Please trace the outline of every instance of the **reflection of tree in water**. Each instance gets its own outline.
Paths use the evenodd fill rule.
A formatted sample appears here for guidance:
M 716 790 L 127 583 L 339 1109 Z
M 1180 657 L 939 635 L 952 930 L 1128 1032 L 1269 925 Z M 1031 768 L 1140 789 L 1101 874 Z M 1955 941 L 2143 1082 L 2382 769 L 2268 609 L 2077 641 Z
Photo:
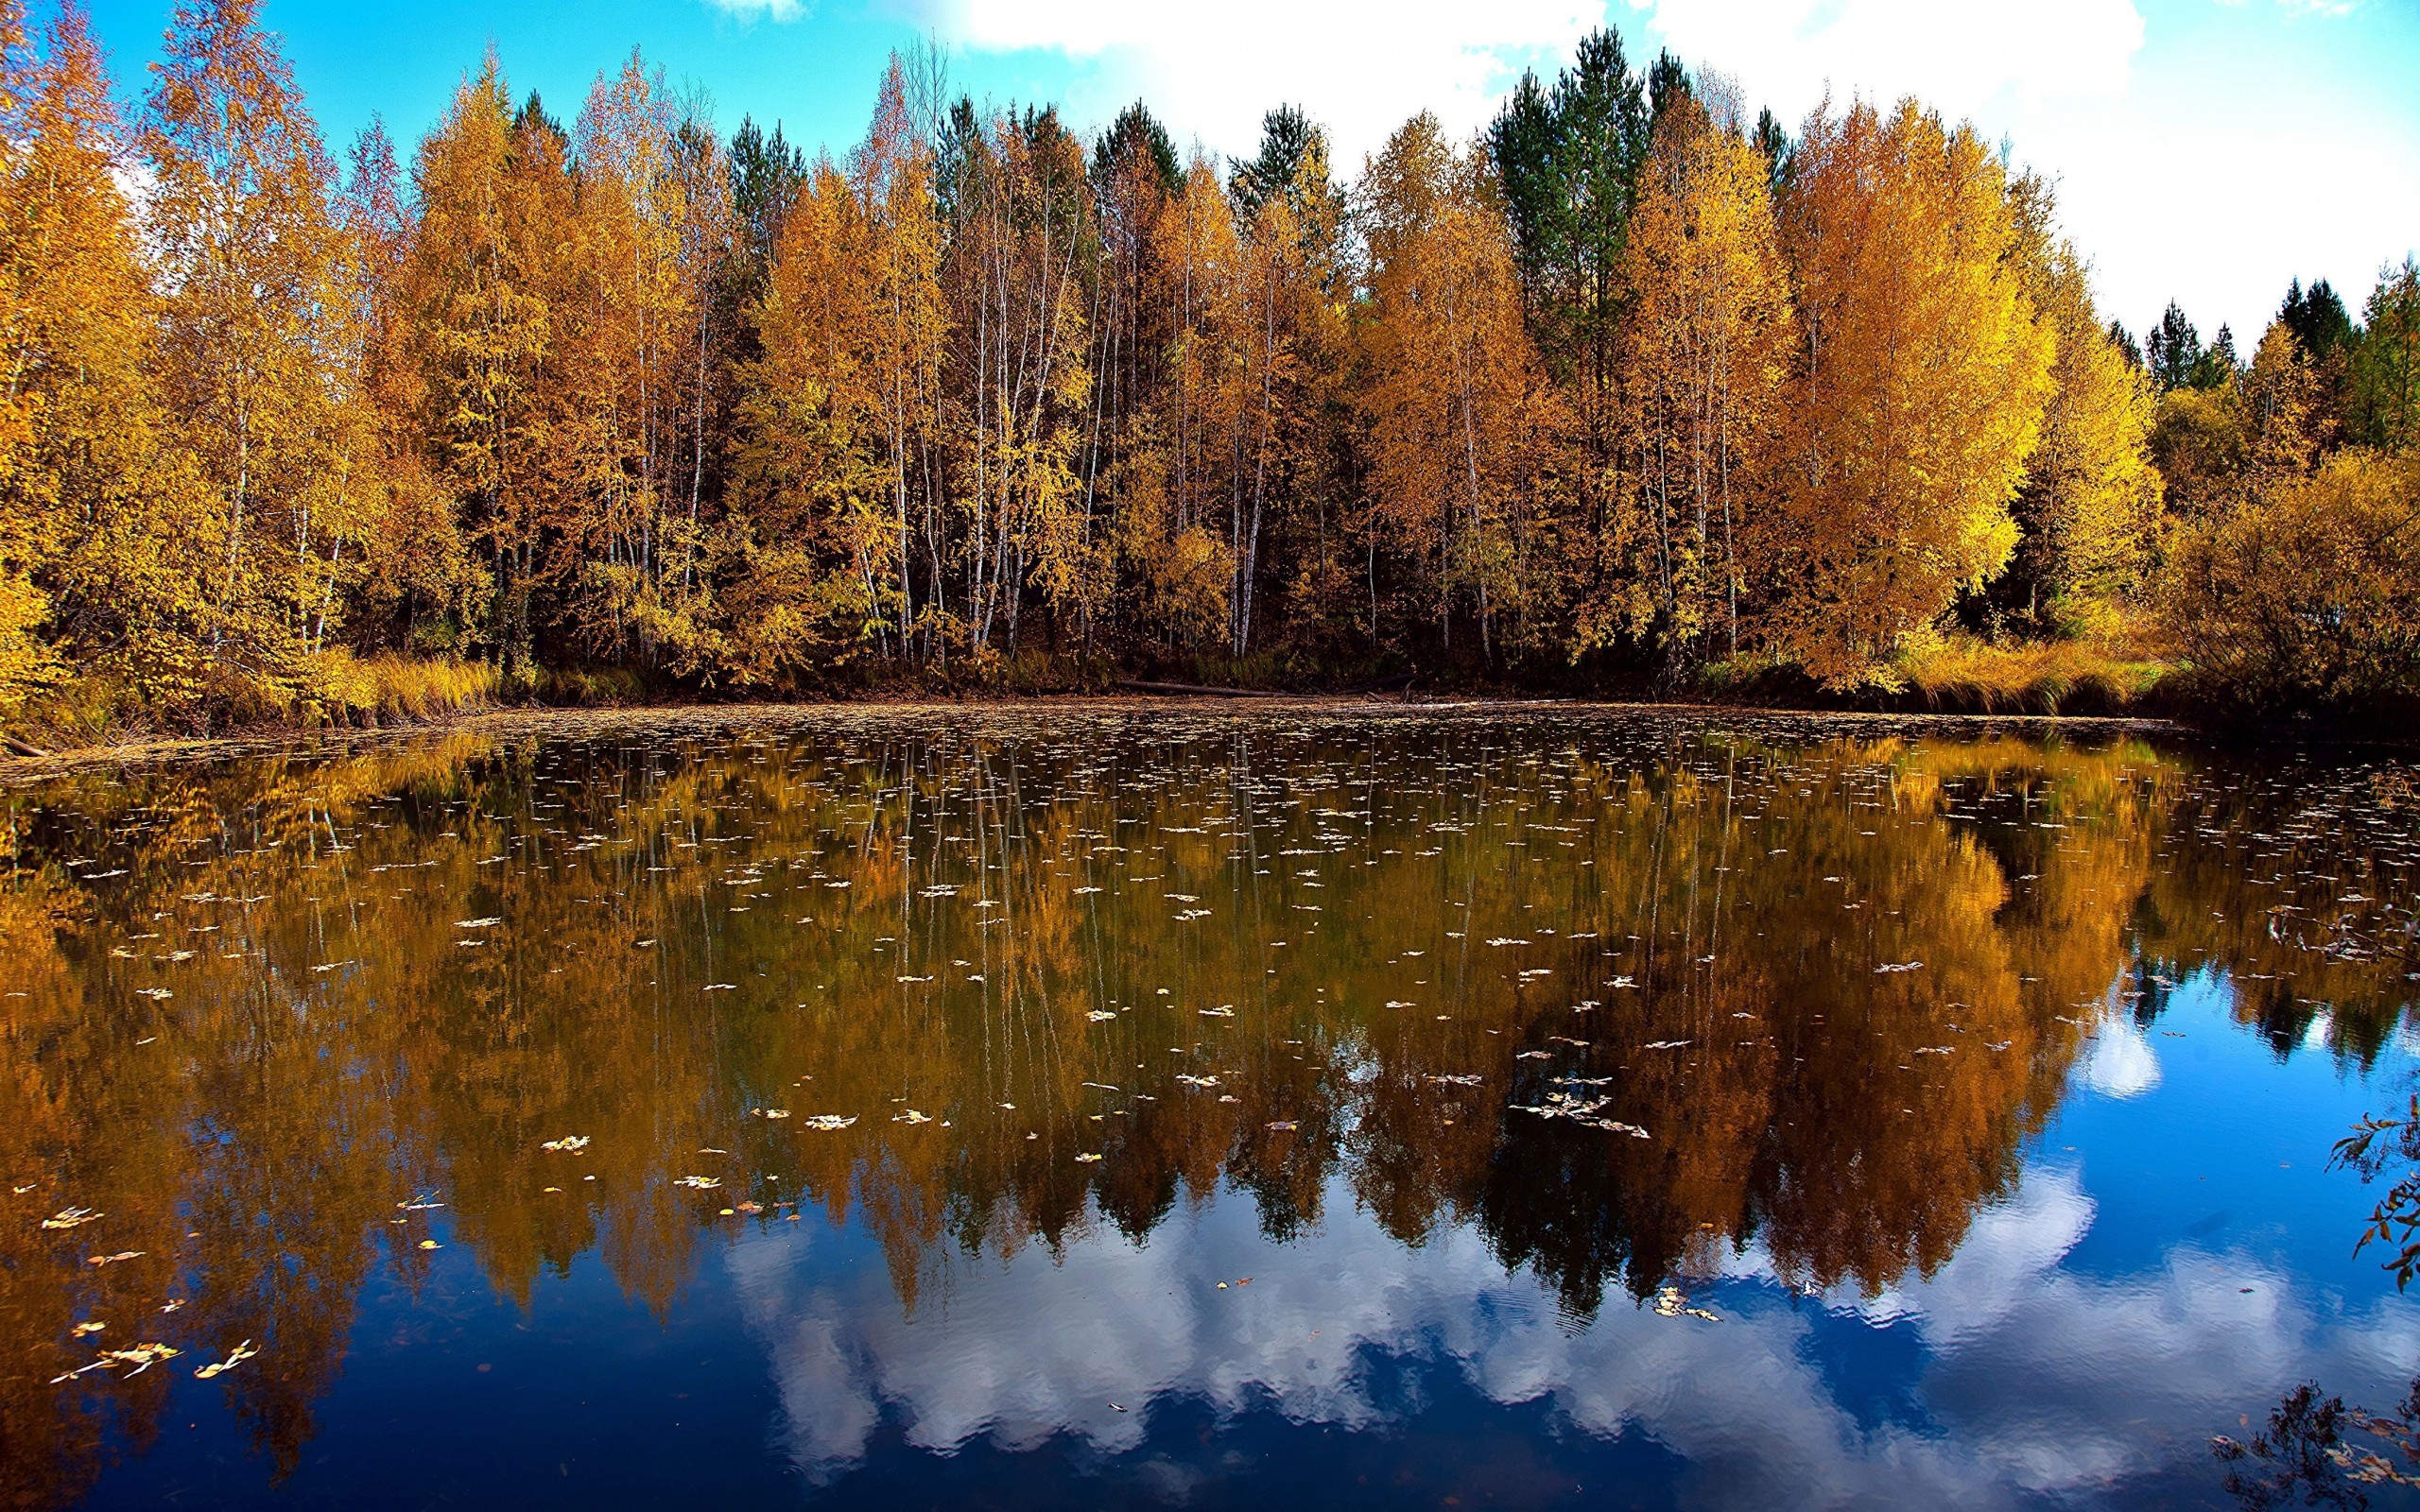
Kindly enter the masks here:
M 953 1256 L 1068 1245 L 1102 1224 L 1137 1240 L 1225 1185 L 1250 1196 L 1272 1239 L 1306 1234 L 1341 1195 L 1408 1243 L 1475 1222 L 1508 1265 L 1533 1265 L 1579 1316 L 1759 1244 L 1790 1284 L 1879 1289 L 1946 1260 L 2055 1104 L 2089 1021 L 2108 1007 L 2144 1013 L 2190 964 L 2255 962 L 2331 1003 L 2340 1054 L 2373 1049 L 2394 1021 L 2394 973 L 2347 951 L 2290 948 L 2262 910 L 2289 902 L 2342 938 L 2348 893 L 2388 897 L 2358 844 L 2284 869 L 2290 885 L 2256 889 L 2221 858 L 2254 831 L 2319 848 L 2325 836 L 2278 792 L 2221 805 L 2202 776 L 2139 744 L 1879 738 L 1786 722 L 1719 737 L 1693 724 L 1374 720 L 1275 729 L 1174 713 L 1131 723 L 832 716 L 804 731 L 711 739 L 648 731 L 574 744 L 466 736 L 349 757 L 74 778 L 7 798 L 16 867 L 0 897 L 0 932 L 21 996 L 0 1000 L 0 1175 L 32 1189 L 0 1201 L 0 1473 L 13 1505 L 71 1501 L 112 1451 L 140 1452 L 164 1408 L 170 1368 L 50 1381 L 94 1357 L 76 1322 L 182 1348 L 182 1370 L 250 1338 L 262 1351 L 215 1384 L 278 1467 L 295 1464 L 372 1274 L 417 1288 L 436 1230 L 515 1300 L 588 1252 L 659 1316 L 729 1228 L 818 1210 L 879 1240 L 903 1307 L 945 1306 Z M 1649 1140 L 1516 1110 L 1588 1097 Z M 70 1231 L 36 1224 L 72 1202 L 107 1214 Z
M 2222 1486 L 2252 1512 L 2296 1505 L 2366 1508 L 2368 1486 L 2420 1487 L 2420 1376 L 2392 1413 L 2349 1406 L 2310 1381 L 2286 1391 L 2262 1430 L 2241 1442 L 2222 1434 L 2212 1440 L 2213 1454 L 2226 1469 Z M 2420 1271 L 2420 1093 L 2414 1093 L 2402 1115 L 2366 1115 L 2335 1148 L 2330 1165 L 2354 1170 L 2368 1183 L 2391 1174 L 2396 1178 L 2377 1203 L 2355 1246 L 2358 1254 L 2378 1245 L 2401 1292 Z M 2391 921 L 2384 930 L 2362 931 L 2340 911 L 2316 922 L 2291 919 L 2271 924 L 2269 940 L 2291 960 L 2316 954 L 2328 975 L 2341 982 L 2345 968 L 2410 962 L 2415 915 L 2406 902 L 2399 936 Z M 2239 1016 L 2255 1025 L 2281 1058 L 2299 1043 L 2314 1020 L 2291 977 L 2281 972 Z M 2409 799 L 2409 780 L 2366 774 L 2381 801 L 2360 810 L 2365 827 L 2379 834 L 2389 854 L 2404 860 L 2420 827 Z M 2330 1044 L 2368 1067 L 2400 1017 L 2375 1012 L 2337 1017 L 2327 1025 Z M 2342 882 L 2341 860 L 2328 855 L 2316 835 L 2299 824 L 2288 830 L 2288 847 L 2264 858 L 2280 874 L 2300 861 L 2311 864 L 2303 875 Z M 2358 891 L 2336 904 L 2375 903 L 2394 919 L 2394 900 L 2361 898 Z M 2338 799 L 2361 793 L 2358 784 L 2337 786 Z M 2300 912 L 2299 908 L 2272 908 L 2270 916 Z

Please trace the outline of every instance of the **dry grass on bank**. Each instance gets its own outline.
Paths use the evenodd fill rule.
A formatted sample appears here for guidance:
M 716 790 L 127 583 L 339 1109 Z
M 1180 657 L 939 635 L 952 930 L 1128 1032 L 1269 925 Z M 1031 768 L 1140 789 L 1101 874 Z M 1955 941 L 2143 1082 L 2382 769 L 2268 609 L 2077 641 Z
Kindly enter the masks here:
M 1995 644 L 1965 636 L 1933 637 L 1905 648 L 1893 665 L 1910 692 L 1930 707 L 1989 713 L 2119 712 L 2138 706 L 2170 669 L 2166 662 L 2124 648 L 2080 641 L 2024 642 Z
M 502 685 L 498 670 L 487 662 L 423 660 L 384 654 L 364 659 L 341 649 L 321 653 L 309 672 L 310 690 L 300 700 L 306 714 L 315 704 L 321 722 L 349 725 L 375 725 L 433 718 L 497 702 Z

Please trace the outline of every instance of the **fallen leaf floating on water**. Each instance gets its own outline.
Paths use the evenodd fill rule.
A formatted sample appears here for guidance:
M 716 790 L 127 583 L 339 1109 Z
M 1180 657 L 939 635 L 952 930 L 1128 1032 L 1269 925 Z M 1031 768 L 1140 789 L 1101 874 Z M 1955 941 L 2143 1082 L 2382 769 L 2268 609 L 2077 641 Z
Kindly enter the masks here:
M 1079 1163 L 1091 1163 L 1098 1162 L 1103 1160 L 1103 1156 L 1098 1153 L 1079 1153 L 1075 1158 Z
M 810 1116 L 803 1121 L 804 1126 L 820 1131 L 832 1131 L 848 1128 L 856 1121 L 856 1115 L 843 1115 L 832 1113 L 823 1113 Z
M 541 1149 L 554 1152 L 578 1152 L 585 1149 L 590 1143 L 590 1138 L 585 1136 L 568 1135 L 558 1139 L 542 1143 Z
M 60 1230 L 70 1229 L 105 1216 L 104 1212 L 80 1207 L 69 1207 L 51 1217 L 42 1220 L 39 1228 L 48 1230 Z
M 455 927 L 464 929 L 483 929 L 495 927 L 503 922 L 501 917 L 485 917 L 481 918 L 456 921 Z
M 105 1351 L 91 1364 L 53 1378 L 49 1383 L 56 1384 L 74 1380 L 94 1370 L 111 1369 L 122 1366 L 131 1365 L 135 1367 L 128 1372 L 129 1377 L 142 1373 L 153 1365 L 177 1356 L 183 1351 L 162 1343 L 141 1343 L 124 1349 Z
M 1098 1022 L 1115 1020 L 1118 1015 L 1113 1011 L 1097 1009 L 1088 1011 L 1086 1016 L 1088 1021 Z
M 1625 1134 L 1641 1140 L 1652 1138 L 1644 1127 L 1597 1115 L 1613 1100 L 1605 1095 L 1584 1100 L 1564 1091 L 1549 1091 L 1543 1105 L 1512 1105 L 1512 1110 L 1532 1113 L 1543 1118 L 1564 1118 L 1584 1125 Z
M 1422 1079 L 1432 1084 L 1462 1086 L 1476 1086 L 1481 1084 L 1482 1076 L 1477 1074 L 1427 1074 Z
M 140 1251 L 127 1251 L 112 1254 L 87 1257 L 87 1263 L 98 1267 L 119 1263 L 142 1257 L 146 1252 Z
M 95 1320 L 76 1323 L 71 1330 L 71 1337 L 79 1338 L 95 1333 L 106 1331 L 108 1326 L 106 1322 Z
M 1227 1019 L 1235 1018 L 1235 1011 L 1232 1005 L 1222 1005 L 1219 1007 L 1197 1010 L 1201 1016 Z
M 932 1122 L 931 1116 L 911 1108 L 905 1109 L 893 1117 L 892 1122 L 906 1123 L 914 1125 Z
M 676 1178 L 674 1185 L 700 1190 L 714 1190 L 722 1186 L 722 1178 L 692 1175 Z
M 258 1354 L 258 1349 L 252 1346 L 252 1341 L 248 1338 L 233 1349 L 224 1360 L 200 1366 L 194 1372 L 197 1380 L 209 1380 L 234 1367 L 238 1364 Z
M 1692 1041 L 1685 1040 L 1663 1040 L 1649 1042 L 1642 1048 L 1658 1051 L 1684 1048 L 1689 1045 Z
M 784 1108 L 756 1108 L 751 1110 L 752 1115 L 774 1121 L 788 1119 L 791 1115 L 790 1110 Z
M 1294 1132 L 1298 1126 L 1294 1120 L 1279 1120 L 1267 1123 L 1264 1127 L 1269 1130 L 1278 1132 Z
M 1719 1316 L 1704 1309 L 1685 1305 L 1685 1297 L 1678 1287 L 1667 1286 L 1659 1291 L 1653 1308 L 1659 1315 L 1668 1317 L 1691 1316 L 1711 1322 L 1722 1321 Z
M 1876 974 L 1909 972 L 1922 969 L 1924 963 L 1920 961 L 1911 961 L 1903 963 L 1887 963 L 1876 967 Z

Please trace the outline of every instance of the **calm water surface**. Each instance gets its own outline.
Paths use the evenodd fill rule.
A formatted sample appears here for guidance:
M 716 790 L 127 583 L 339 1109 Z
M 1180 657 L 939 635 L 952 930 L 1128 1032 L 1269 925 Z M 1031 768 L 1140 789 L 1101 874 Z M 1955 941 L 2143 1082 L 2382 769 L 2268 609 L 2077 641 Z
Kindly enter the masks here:
M 2413 1083 L 2420 789 L 2391 761 L 2224 756 L 2165 735 L 1611 712 L 1070 710 L 656 717 L 76 775 L 0 790 L 12 854 L 0 924 L 0 1506 L 1996 1506 L 2229 1505 L 2206 1447 L 2303 1380 L 2384 1406 L 2420 1371 L 2420 1307 L 2352 1245 L 2376 1193 L 2327 1160 L 2349 1123 L 2403 1103 Z

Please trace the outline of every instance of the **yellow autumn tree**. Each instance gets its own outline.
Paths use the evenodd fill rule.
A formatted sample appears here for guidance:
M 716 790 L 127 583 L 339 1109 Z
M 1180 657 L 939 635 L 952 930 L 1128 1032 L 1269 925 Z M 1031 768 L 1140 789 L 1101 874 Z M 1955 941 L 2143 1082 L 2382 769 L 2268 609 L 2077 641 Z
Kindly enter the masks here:
M 1839 116 L 1824 106 L 1807 120 L 1782 203 L 1782 241 L 1792 275 L 1801 331 L 1789 404 L 1787 479 L 1772 530 L 1761 535 L 1762 572 L 1776 596 L 1775 643 L 1812 676 L 1837 690 L 1893 679 L 1889 661 L 1904 636 L 1932 625 L 1962 592 L 1979 587 L 2007 564 L 2018 535 L 2010 509 L 2039 436 L 2055 342 L 2032 306 L 2017 258 L 2020 226 L 2001 164 L 1969 128 L 1951 129 L 1909 100 L 1886 115 L 1861 103 Z
M 1611 557 L 1620 574 L 1582 610 L 1580 645 L 1625 635 L 1660 647 L 1670 665 L 1695 660 L 1710 641 L 1728 654 L 1738 651 L 1747 578 L 1739 551 L 1770 504 L 1782 396 L 1794 334 L 1762 153 L 1685 97 L 1659 122 L 1620 270 L 1628 303 L 1619 347 L 1623 375 L 1621 428 L 1633 461 L 1609 523 Z
M 0 8 L 0 107 L 8 115 L 0 211 L 0 349 L 10 379 L 0 404 L 0 713 L 13 713 L 27 695 L 71 673 L 90 680 L 81 696 L 95 718 L 132 711 L 144 703 L 188 708 L 199 689 L 205 609 L 197 589 L 198 493 L 191 472 L 162 451 L 163 433 L 149 381 L 156 306 L 139 257 L 133 215 L 118 183 L 129 147 L 82 11 L 64 7 L 47 26 L 39 55 L 30 48 L 18 7 Z
M 868 356 L 875 313 L 861 208 L 840 170 L 826 157 L 817 163 L 787 213 L 763 292 L 751 314 L 761 355 L 743 370 L 731 520 L 720 554 L 726 662 L 738 681 L 765 685 L 805 675 L 889 620 L 871 576 L 882 553 L 880 511 L 889 491 L 877 461 Z
M 555 310 L 555 362 L 575 405 L 561 419 L 553 465 L 569 470 L 575 490 L 550 530 L 546 570 L 573 644 L 584 651 L 645 665 L 681 660 L 697 636 L 701 546 L 685 416 L 696 390 L 689 376 L 704 308 L 704 281 L 685 231 L 690 212 L 687 177 L 681 171 L 685 108 L 634 51 L 621 68 L 596 80 L 574 129 L 578 169 L 575 299 Z
M 2072 634 L 2114 628 L 2119 602 L 2140 588 L 2159 525 L 2162 485 L 2148 450 L 2158 405 L 2149 376 L 2120 352 L 2094 305 L 2083 257 L 2051 228 L 2052 203 L 2048 184 L 2031 175 L 2014 184 L 2031 299 L 2055 342 L 2049 396 L 2044 409 L 2040 436 L 2014 509 L 2021 536 L 2011 577 L 2022 592 L 2024 615 Z
M 359 543 L 378 491 L 368 471 L 370 431 L 358 387 L 360 331 L 346 242 L 331 203 L 337 177 L 285 61 L 257 21 L 257 0 L 196 0 L 176 9 L 147 107 L 147 237 L 163 293 L 156 372 L 173 434 L 217 499 L 210 543 L 217 559 L 201 590 L 209 619 L 209 670 L 218 696 L 237 710 L 289 710 L 313 696 L 311 659 L 324 644 L 337 588 L 360 564 Z
M 471 551 L 486 558 L 485 604 L 464 605 L 463 634 L 486 639 L 508 675 L 527 676 L 534 660 L 533 593 L 546 524 L 565 511 L 572 482 L 559 451 L 572 400 L 556 357 L 569 320 L 560 310 L 575 299 L 572 186 L 563 134 L 534 105 L 515 114 L 500 69 L 493 56 L 457 92 L 448 111 L 417 149 L 413 172 L 419 215 L 401 278 L 417 429 L 425 465 Z M 441 535 L 412 537 L 406 546 L 416 560 L 443 553 Z
M 1236 427 L 1244 392 L 1236 378 L 1245 253 L 1229 199 L 1207 158 L 1196 154 L 1150 223 L 1150 250 L 1155 280 L 1147 296 L 1158 318 L 1144 328 L 1158 333 L 1155 392 L 1138 399 L 1149 438 L 1135 452 L 1118 504 L 1119 551 L 1139 590 L 1138 627 L 1171 650 L 1195 647 L 1218 636 L 1233 637 L 1236 558 L 1223 524 L 1229 520 Z
M 1360 330 L 1361 381 L 1357 400 L 1371 439 L 1367 489 L 1373 511 L 1415 576 L 1414 593 L 1449 649 L 1458 607 L 1491 659 L 1499 638 L 1519 640 L 1542 627 L 1559 584 L 1562 548 L 1555 539 L 1553 453 L 1562 431 L 1559 405 L 1546 387 L 1523 319 L 1509 232 L 1491 167 L 1478 146 L 1459 151 L 1447 143 L 1435 117 L 1423 112 L 1398 129 L 1365 170 L 1361 185 L 1369 257 L 1369 297 Z

